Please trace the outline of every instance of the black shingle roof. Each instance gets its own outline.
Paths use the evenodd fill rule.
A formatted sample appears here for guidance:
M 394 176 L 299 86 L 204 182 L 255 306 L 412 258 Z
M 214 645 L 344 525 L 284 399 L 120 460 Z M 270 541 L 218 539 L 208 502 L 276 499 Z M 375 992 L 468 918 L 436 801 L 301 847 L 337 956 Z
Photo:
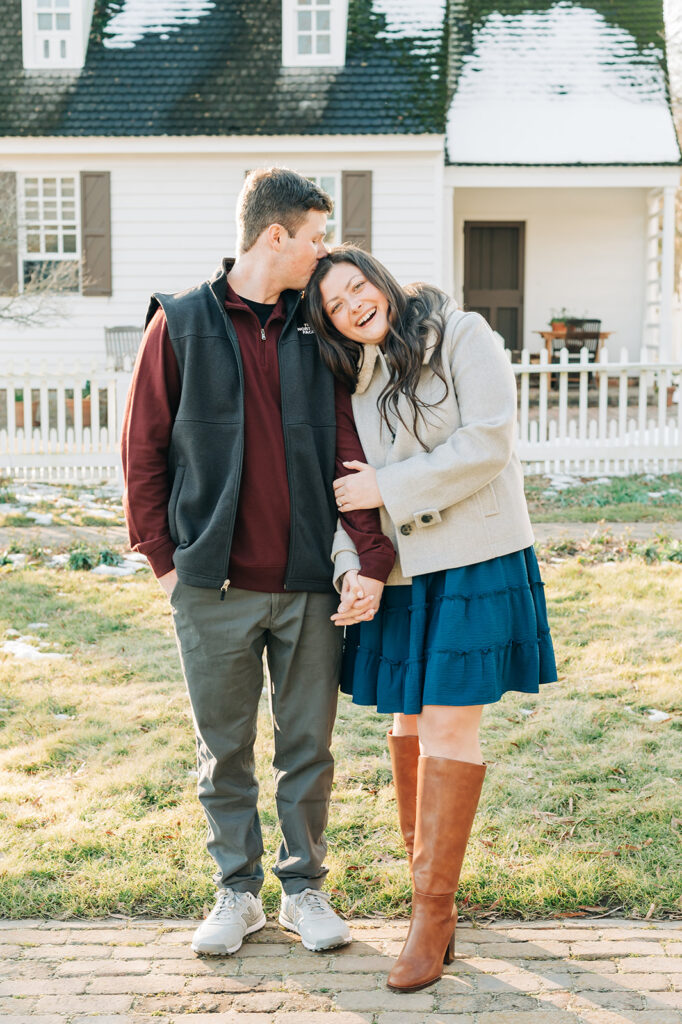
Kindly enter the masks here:
M 0 41 L 0 135 L 48 135 L 80 136 L 442 133 L 446 100 L 446 3 L 435 0 L 441 12 L 438 25 L 425 29 L 413 12 L 414 0 L 390 0 L 395 16 L 389 19 L 373 8 L 372 0 L 350 0 L 346 67 L 341 69 L 285 68 L 281 67 L 281 0 L 188 0 L 172 5 L 168 31 L 138 31 L 136 40 L 127 44 L 117 29 L 126 10 L 121 0 L 99 0 L 96 6 L 85 67 L 80 73 L 23 71 L 21 41 L 21 0 L 9 0 Z M 164 0 L 157 0 L 154 12 L 163 25 Z

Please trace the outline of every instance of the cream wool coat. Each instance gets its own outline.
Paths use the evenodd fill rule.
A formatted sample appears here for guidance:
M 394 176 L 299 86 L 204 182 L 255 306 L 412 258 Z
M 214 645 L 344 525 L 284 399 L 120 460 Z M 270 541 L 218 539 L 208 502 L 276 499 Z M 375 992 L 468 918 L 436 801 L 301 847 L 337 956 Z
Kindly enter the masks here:
M 389 432 L 376 403 L 390 375 L 380 347 L 366 345 L 352 403 L 357 429 L 368 463 L 376 469 L 378 485 L 384 504 L 380 511 L 383 532 L 392 540 L 398 556 L 387 585 L 409 584 L 413 575 L 468 565 L 520 550 L 534 543 L 524 494 L 522 469 L 514 448 L 516 432 L 516 386 L 513 372 L 503 350 L 486 321 L 477 313 L 460 311 L 454 304 L 448 304 L 441 356 L 448 389 L 427 365 L 436 343 L 435 331 L 428 339 L 417 394 L 428 403 L 443 401 L 424 412 L 418 431 L 428 450 L 424 450 L 413 433 L 393 415 Z M 337 529 L 332 554 L 336 589 L 344 572 L 361 567 L 355 547 L 343 528 Z M 399 407 L 406 423 L 411 425 L 414 414 L 402 395 Z

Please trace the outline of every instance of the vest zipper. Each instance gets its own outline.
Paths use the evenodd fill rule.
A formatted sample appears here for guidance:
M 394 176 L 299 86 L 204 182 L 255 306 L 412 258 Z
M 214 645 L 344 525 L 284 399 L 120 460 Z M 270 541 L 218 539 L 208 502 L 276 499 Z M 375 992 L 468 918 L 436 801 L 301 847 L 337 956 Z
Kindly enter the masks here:
M 262 326 L 260 330 L 261 332 L 261 339 L 264 343 L 266 340 L 266 335 L 265 331 L 263 327 Z
M 222 602 L 225 598 L 226 593 L 230 585 L 231 581 L 227 578 L 220 589 L 220 599 Z

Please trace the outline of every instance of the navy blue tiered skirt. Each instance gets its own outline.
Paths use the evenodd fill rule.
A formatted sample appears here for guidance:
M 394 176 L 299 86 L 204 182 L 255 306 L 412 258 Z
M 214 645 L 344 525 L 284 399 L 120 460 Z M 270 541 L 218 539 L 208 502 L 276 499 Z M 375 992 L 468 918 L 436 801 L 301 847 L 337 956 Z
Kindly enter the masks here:
M 414 577 L 411 586 L 386 586 L 380 609 L 373 620 L 347 628 L 343 663 L 341 688 L 356 704 L 373 705 L 382 713 L 419 714 L 424 705 L 464 706 L 495 703 L 508 690 L 537 694 L 540 686 L 558 679 L 545 602 L 544 589 L 533 547 L 483 562 Z

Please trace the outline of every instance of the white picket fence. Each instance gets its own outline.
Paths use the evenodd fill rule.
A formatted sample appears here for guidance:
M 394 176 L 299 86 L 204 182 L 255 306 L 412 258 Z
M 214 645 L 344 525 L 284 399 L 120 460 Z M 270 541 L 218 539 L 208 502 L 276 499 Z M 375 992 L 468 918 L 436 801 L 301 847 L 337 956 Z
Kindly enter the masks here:
M 123 412 L 131 375 L 130 363 L 120 373 L 102 365 L 87 367 L 76 365 L 69 369 L 25 366 L 18 372 L 11 366 L 0 372 L 0 476 L 42 481 L 123 483 L 119 448 Z
M 598 362 L 589 364 L 587 349 L 582 350 L 579 364 L 568 362 L 568 352 L 563 349 L 558 364 L 549 364 L 546 350 L 540 353 L 540 362 L 531 364 L 529 352 L 523 350 L 520 363 L 512 364 L 517 380 L 519 396 L 518 451 L 527 473 L 561 472 L 585 475 L 617 475 L 638 472 L 669 472 L 682 468 L 682 362 L 668 363 L 646 361 L 643 354 L 639 362 L 630 362 L 624 349 L 619 362 L 611 362 L 603 351 Z
M 624 352 L 619 362 L 608 362 L 604 354 L 598 364 L 589 364 L 584 349 L 580 364 L 569 364 L 567 351 L 562 352 L 560 364 L 548 364 L 546 351 L 541 353 L 539 363 L 531 363 L 530 353 L 523 351 L 520 363 L 512 363 L 519 390 L 518 451 L 527 472 L 560 472 L 592 475 L 671 471 L 682 468 L 682 363 L 629 362 Z M 24 366 L 20 372 L 9 366 L 0 375 L 0 476 L 47 481 L 78 482 L 106 481 L 122 485 L 119 446 L 123 411 L 131 374 L 129 366 L 121 372 L 101 366 L 56 368 Z

